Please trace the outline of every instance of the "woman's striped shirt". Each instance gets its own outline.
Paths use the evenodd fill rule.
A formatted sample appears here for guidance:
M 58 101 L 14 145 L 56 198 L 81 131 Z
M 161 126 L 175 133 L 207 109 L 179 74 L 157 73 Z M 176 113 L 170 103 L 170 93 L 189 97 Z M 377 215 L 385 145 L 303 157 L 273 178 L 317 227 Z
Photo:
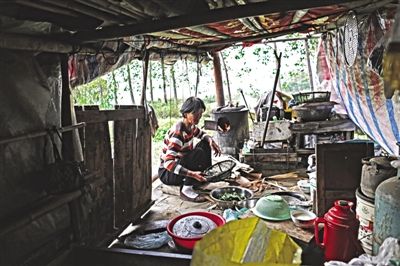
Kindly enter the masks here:
M 165 169 L 178 175 L 188 176 L 188 169 L 179 164 L 179 160 L 185 156 L 189 151 L 193 150 L 193 143 L 194 137 L 201 139 L 210 137 L 206 133 L 195 125 L 194 125 L 189 129 L 187 129 L 182 120 L 173 125 L 166 134 L 164 140 L 164 144 L 160 158 L 161 158 L 161 163 L 160 167 Z

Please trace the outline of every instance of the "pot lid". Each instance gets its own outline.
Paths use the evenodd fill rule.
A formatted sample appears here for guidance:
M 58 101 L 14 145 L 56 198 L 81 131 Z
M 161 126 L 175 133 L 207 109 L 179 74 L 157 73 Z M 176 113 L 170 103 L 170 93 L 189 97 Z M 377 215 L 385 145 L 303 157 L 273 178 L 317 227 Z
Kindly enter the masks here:
M 209 218 L 203 216 L 197 215 L 188 216 L 184 217 L 176 222 L 173 227 L 173 232 L 176 236 L 184 238 L 196 238 L 204 236 L 207 233 L 217 227 L 216 223 Z
M 378 165 L 384 168 L 390 169 L 393 168 L 391 164 L 391 160 L 392 161 L 396 159 L 396 157 L 389 157 L 383 156 L 379 156 L 377 157 L 373 157 L 369 160 L 370 162 Z

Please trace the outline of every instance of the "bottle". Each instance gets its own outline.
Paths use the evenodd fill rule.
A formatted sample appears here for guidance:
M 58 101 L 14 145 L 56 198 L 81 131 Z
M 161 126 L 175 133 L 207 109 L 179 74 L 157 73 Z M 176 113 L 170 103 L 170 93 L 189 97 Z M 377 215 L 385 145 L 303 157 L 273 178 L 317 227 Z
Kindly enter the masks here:
M 249 153 L 250 151 L 250 150 L 248 146 L 248 142 L 247 144 L 248 140 L 246 139 L 245 138 L 242 150 L 242 153 Z

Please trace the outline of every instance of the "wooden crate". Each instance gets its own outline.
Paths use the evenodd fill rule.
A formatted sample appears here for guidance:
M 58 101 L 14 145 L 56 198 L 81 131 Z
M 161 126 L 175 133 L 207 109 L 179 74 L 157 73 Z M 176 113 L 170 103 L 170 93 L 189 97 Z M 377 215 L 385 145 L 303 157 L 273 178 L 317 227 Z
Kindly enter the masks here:
M 291 129 L 290 128 L 291 124 L 290 121 L 286 120 L 280 120 L 276 121 L 270 121 L 268 127 L 267 133 L 266 134 L 265 141 L 271 142 L 278 141 L 285 141 L 289 139 L 292 135 Z M 265 122 L 260 122 L 254 123 L 252 137 L 254 139 L 261 142 L 262 140 L 266 122 L 264 121 Z
M 296 152 L 282 153 L 264 152 L 266 153 L 250 153 L 244 154 L 244 162 L 249 165 L 257 171 L 262 173 L 265 176 L 276 174 L 284 173 L 290 170 L 296 169 L 298 164 L 298 158 Z

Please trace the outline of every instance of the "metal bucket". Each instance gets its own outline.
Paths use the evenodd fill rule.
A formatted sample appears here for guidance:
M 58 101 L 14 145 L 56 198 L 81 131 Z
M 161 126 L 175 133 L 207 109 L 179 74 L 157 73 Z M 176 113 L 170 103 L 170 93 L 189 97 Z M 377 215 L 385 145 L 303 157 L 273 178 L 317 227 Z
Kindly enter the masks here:
M 371 157 L 363 158 L 362 161 L 363 167 L 362 165 L 361 183 L 360 185 L 361 191 L 364 195 L 372 199 L 375 197 L 375 191 L 379 184 L 385 180 L 395 175 L 397 171 L 395 168 L 390 165 L 390 162 L 396 159 L 396 157 L 377 156 L 379 157 Z
M 362 247 L 367 254 L 372 255 L 373 232 L 374 218 L 375 205 L 373 200 L 367 197 L 362 193 L 360 187 L 356 191 L 356 197 L 357 203 L 356 212 L 356 216 L 360 223 L 358 234 L 358 238 L 360 241 Z

